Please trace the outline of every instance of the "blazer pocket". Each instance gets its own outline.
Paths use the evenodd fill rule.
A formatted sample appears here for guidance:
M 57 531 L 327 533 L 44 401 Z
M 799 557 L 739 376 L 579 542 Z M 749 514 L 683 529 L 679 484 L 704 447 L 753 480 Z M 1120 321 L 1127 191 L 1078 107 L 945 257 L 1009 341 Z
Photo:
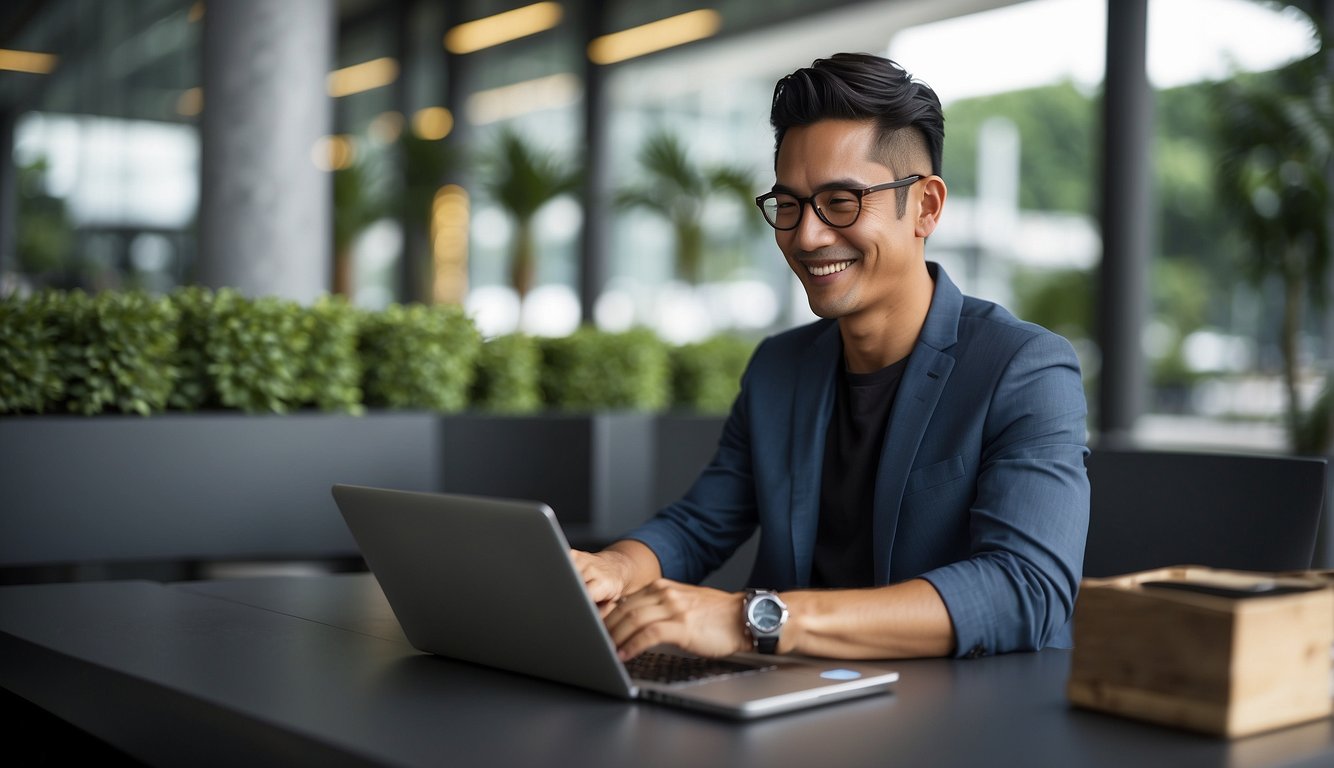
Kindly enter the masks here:
M 957 455 L 947 460 L 913 470 L 907 478 L 904 494 L 905 496 L 955 481 L 963 477 L 965 473 L 964 466 L 961 456 Z

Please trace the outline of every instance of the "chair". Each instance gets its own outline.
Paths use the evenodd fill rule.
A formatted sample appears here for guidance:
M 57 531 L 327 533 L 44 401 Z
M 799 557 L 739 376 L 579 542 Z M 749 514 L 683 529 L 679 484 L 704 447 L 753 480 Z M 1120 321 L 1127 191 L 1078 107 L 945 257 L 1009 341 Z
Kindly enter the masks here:
M 1308 458 L 1149 451 L 1094 448 L 1086 462 L 1091 485 L 1090 527 L 1084 563 L 1085 577 L 1104 577 L 1172 565 L 1194 565 L 1250 571 L 1304 570 L 1311 566 L 1326 482 L 1326 459 Z

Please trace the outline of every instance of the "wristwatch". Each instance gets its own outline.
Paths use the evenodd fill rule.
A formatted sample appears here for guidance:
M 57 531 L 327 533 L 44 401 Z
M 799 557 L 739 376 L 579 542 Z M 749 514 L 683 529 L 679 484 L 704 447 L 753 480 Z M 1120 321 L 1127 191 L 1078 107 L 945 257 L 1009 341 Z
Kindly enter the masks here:
M 789 617 L 788 606 L 773 592 L 768 590 L 748 589 L 743 605 L 744 626 L 752 638 L 755 650 L 763 654 L 774 654 L 783 628 Z

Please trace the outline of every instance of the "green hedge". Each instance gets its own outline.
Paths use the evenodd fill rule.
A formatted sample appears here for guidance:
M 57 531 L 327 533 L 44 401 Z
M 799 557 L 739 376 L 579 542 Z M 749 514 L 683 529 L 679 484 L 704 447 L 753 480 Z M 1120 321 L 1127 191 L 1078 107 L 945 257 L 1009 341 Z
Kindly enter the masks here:
M 165 409 L 177 375 L 172 362 L 178 343 L 176 309 L 169 300 L 136 292 L 102 293 L 92 297 L 77 291 L 45 297 L 51 302 L 48 318 L 56 338 L 54 361 L 55 372 L 64 382 L 63 393 L 48 403 L 54 409 L 89 415 L 110 411 L 145 415 Z
M 460 308 L 452 306 L 394 305 L 381 312 L 370 314 L 364 321 L 361 339 L 361 353 L 366 369 L 364 382 L 366 401 L 371 406 L 401 409 L 426 409 L 448 412 L 461 411 L 467 407 L 481 338 L 475 326 Z
M 582 327 L 567 337 L 546 339 L 541 342 L 543 363 L 542 382 L 545 402 L 552 407 L 565 410 L 583 411 L 605 409 L 660 410 L 668 404 L 670 395 L 670 362 L 667 345 L 650 331 L 641 328 L 621 333 L 604 332 L 591 327 Z
M 220 291 L 214 298 L 205 349 L 208 373 L 217 391 L 222 406 L 252 413 L 282 413 L 300 405 L 300 381 L 303 357 L 309 347 L 309 338 L 302 330 L 300 319 L 302 308 L 294 302 L 273 298 L 246 299 L 232 291 Z
M 472 404 L 479 409 L 497 413 L 521 414 L 538 411 L 544 406 L 540 381 L 542 370 L 542 355 L 538 342 L 532 337 L 517 333 L 494 338 L 483 344 L 477 363 L 477 377 L 473 387 Z
M 220 399 L 209 369 L 207 351 L 210 329 L 214 323 L 215 293 L 205 288 L 193 286 L 181 289 L 171 294 L 170 299 L 176 308 L 178 316 L 178 348 L 173 362 L 177 373 L 176 385 L 169 398 L 169 407 L 178 410 L 192 410 L 221 407 Z M 218 293 L 225 295 L 230 292 L 224 290 Z
M 298 317 L 301 332 L 309 342 L 297 380 L 297 403 L 326 411 L 358 414 L 363 411 L 363 362 L 358 348 L 364 313 L 349 304 L 342 297 L 324 297 L 308 308 L 303 308 Z
M 672 386 L 672 405 L 676 408 L 716 414 L 728 412 L 740 389 L 740 380 L 756 344 L 752 341 L 734 336 L 722 335 L 700 342 L 673 348 L 671 352 Z
M 646 328 L 616 334 L 585 327 L 566 337 L 538 339 L 516 333 L 483 342 L 474 323 L 456 306 L 395 305 L 378 312 L 358 310 L 339 298 L 325 298 L 308 307 L 275 298 L 248 299 L 235 291 L 188 287 L 159 298 L 136 292 L 117 293 L 43 292 L 26 299 L 0 298 L 0 413 L 72 412 L 91 415 L 107 411 L 146 414 L 168 410 L 228 409 L 276 413 L 305 408 L 357 414 L 369 407 L 455 412 L 470 407 L 498 413 L 530 413 L 547 408 L 574 411 L 623 409 L 655 411 L 669 406 L 720 413 L 729 407 L 753 343 L 727 336 L 673 349 Z
M 66 384 L 56 364 L 57 346 L 56 330 L 52 317 L 56 310 L 57 296 L 44 294 L 27 301 L 11 298 L 0 300 L 0 413 L 41 412 L 62 398 Z

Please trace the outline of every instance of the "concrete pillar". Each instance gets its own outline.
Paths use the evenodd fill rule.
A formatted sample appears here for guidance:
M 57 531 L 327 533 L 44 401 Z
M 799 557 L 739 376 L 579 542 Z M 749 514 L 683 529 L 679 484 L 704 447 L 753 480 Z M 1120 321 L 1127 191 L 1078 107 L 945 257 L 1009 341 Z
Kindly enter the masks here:
M 423 75 L 418 65 L 417 37 L 413 26 L 418 22 L 420 4 L 414 0 L 403 0 L 394 7 L 396 42 L 395 56 L 401 64 L 399 77 L 394 84 L 394 98 L 397 108 L 404 116 L 403 132 L 410 135 L 412 118 L 417 109 L 428 105 L 416 100 L 417 82 Z M 404 208 L 399 217 L 403 233 L 403 245 L 397 272 L 397 300 L 401 302 L 426 302 L 430 299 L 431 247 L 426 229 L 420 224 L 422 213 Z M 443 50 L 438 44 L 443 35 L 443 29 L 434 38 L 436 52 L 443 68 Z M 399 158 L 402 168 L 407 159 L 400 148 Z
M 1312 567 L 1324 569 L 1334 568 L 1334 510 L 1334 471 L 1327 470 L 1326 496 L 1317 534 L 1317 546 Z M 1327 264 L 1325 293 L 1326 305 L 1324 322 L 1327 388 L 1334 387 L 1334 311 L 1328 302 L 1334 301 L 1334 268 Z M 1316 21 L 1325 30 L 1324 35 L 1332 34 L 1329 30 L 1334 29 L 1334 0 L 1320 0 Z M 1334 51 L 1326 49 L 1325 53 L 1324 70 L 1326 78 L 1334 81 Z M 1325 178 L 1328 189 L 1334 189 L 1334 160 L 1328 160 L 1325 170 Z M 1326 213 L 1327 236 L 1334 242 L 1334 209 Z M 1334 408 L 1330 408 L 1329 434 L 1334 435 Z M 1330 446 L 1329 455 L 1330 466 L 1334 468 L 1334 446 Z
M 1103 109 L 1102 228 L 1103 250 L 1098 285 L 1098 338 L 1101 354 L 1097 420 L 1098 441 L 1105 446 L 1131 442 L 1135 424 L 1144 407 L 1146 380 L 1141 338 L 1147 303 L 1147 273 L 1152 247 L 1152 187 L 1150 174 L 1153 98 L 1146 71 L 1147 0 L 1122 0 L 1107 3 L 1107 52 Z
M 332 106 L 325 82 L 332 65 L 337 9 L 333 0 L 229 0 L 207 4 L 203 35 L 203 109 L 201 127 L 201 182 L 199 282 L 214 287 L 232 286 L 250 296 L 275 295 L 307 302 L 330 290 L 332 268 L 332 190 L 330 174 L 316 166 L 316 145 L 332 131 Z
M 582 50 L 584 65 L 585 175 L 583 197 L 584 212 L 578 286 L 581 305 L 581 320 L 585 323 L 593 323 L 596 302 L 605 285 L 610 247 L 613 186 L 610 174 L 610 118 L 606 67 L 593 63 Z M 587 0 L 582 7 L 586 43 L 607 32 L 605 0 Z
M 7 274 L 17 273 L 19 268 L 17 254 L 17 219 L 18 213 L 17 190 L 17 180 L 18 172 L 13 153 L 16 116 L 13 112 L 0 111 L 0 297 L 5 294 L 5 278 Z

